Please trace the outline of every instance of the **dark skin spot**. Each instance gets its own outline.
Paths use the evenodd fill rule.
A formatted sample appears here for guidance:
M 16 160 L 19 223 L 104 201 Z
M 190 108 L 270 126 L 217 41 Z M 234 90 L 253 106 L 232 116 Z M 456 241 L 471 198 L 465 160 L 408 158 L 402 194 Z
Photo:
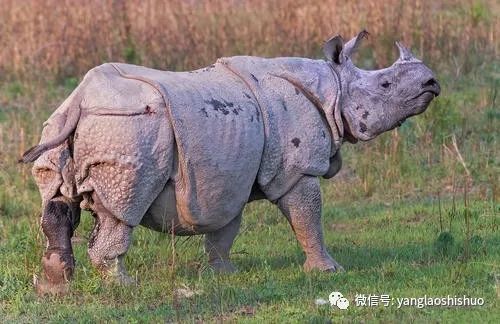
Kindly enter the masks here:
M 365 111 L 362 116 L 363 119 L 367 119 L 368 115 L 369 117 L 369 112 L 367 111 Z
M 239 111 L 240 112 L 244 110 L 239 106 L 233 109 L 232 108 L 232 112 L 236 115 L 239 115 Z M 229 107 L 233 107 L 234 105 L 233 103 L 225 102 Z
M 365 133 L 367 131 L 367 127 L 366 124 L 365 124 L 362 122 L 359 123 L 360 128 L 360 132 L 363 133 Z
M 293 138 L 292 141 L 291 141 L 296 148 L 299 147 L 300 143 L 301 142 L 299 138 Z
M 258 106 L 252 102 L 253 107 L 254 106 L 256 118 L 259 123 L 260 120 L 260 111 Z
M 362 105 L 358 105 L 357 107 L 356 105 L 356 110 L 358 110 L 362 108 L 363 106 Z
M 210 105 L 212 106 L 214 111 L 219 111 L 223 113 L 225 115 L 229 114 L 229 110 L 225 107 L 227 107 L 227 103 L 224 103 L 220 101 L 215 99 L 212 99 L 208 101 L 205 101 L 205 103 Z
M 206 108 L 205 109 L 204 107 L 199 110 L 202 112 L 207 118 L 208 116 L 208 114 Z
M 222 99 L 222 101 L 220 101 L 216 99 L 212 99 L 208 101 L 205 101 L 205 103 L 210 105 L 212 106 L 214 111 L 222 112 L 224 115 L 228 115 L 230 112 L 230 108 L 234 107 L 234 103 L 226 101 L 227 100 Z M 231 109 L 233 113 L 237 115 L 240 113 L 238 112 L 243 110 L 239 107 L 235 108 L 237 109 Z M 204 108 L 201 111 L 206 112 L 206 110 L 203 110 Z
M 255 76 L 254 74 L 250 74 L 253 79 L 257 82 L 259 81 Z
M 215 109 L 213 110 L 219 110 L 217 109 L 224 108 L 225 106 L 225 104 L 220 101 L 219 101 L 215 99 L 212 99 L 208 101 L 205 101 L 206 104 L 213 105 L 211 106 Z
M 252 123 L 254 119 L 253 114 L 250 119 L 250 120 Z
M 148 104 L 145 108 L 145 113 L 149 115 L 152 114 L 154 114 L 155 113 L 149 105 Z
M 286 102 L 282 102 L 283 109 L 286 111 L 287 111 L 287 107 L 285 103 Z
M 322 137 L 325 138 L 326 138 L 326 135 L 324 131 L 322 129 Z

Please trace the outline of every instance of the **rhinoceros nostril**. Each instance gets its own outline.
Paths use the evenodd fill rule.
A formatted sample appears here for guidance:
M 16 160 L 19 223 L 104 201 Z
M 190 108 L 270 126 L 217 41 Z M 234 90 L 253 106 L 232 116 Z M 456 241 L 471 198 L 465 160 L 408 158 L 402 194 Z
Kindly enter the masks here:
M 430 87 L 436 85 L 437 81 L 433 78 L 430 79 L 426 81 L 427 82 L 422 83 L 422 87 L 424 88 L 426 87 Z

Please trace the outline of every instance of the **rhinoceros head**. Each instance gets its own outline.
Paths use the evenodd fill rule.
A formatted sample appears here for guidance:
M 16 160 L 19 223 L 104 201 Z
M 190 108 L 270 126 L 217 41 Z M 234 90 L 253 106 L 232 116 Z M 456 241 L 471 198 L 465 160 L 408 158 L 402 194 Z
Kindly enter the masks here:
M 398 59 L 392 66 L 379 70 L 368 71 L 356 67 L 350 58 L 359 45 L 361 40 L 369 34 L 364 31 L 344 45 L 342 38 L 338 36 L 333 37 L 325 43 L 323 50 L 333 69 L 339 75 L 342 91 L 342 97 L 341 106 L 345 137 L 349 142 L 355 142 L 359 139 L 364 141 L 369 140 L 384 132 L 401 125 L 407 118 L 424 112 L 434 97 L 439 95 L 440 87 L 434 76 L 433 72 L 419 60 L 415 58 L 409 50 L 401 44 L 396 42 L 400 55 Z

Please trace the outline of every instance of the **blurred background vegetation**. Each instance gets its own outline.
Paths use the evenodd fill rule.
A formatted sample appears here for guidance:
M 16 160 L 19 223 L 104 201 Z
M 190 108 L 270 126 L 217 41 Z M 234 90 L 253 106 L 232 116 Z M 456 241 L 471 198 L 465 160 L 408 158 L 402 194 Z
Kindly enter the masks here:
M 459 74 L 473 70 L 485 60 L 498 54 L 499 42 L 495 40 L 500 26 L 496 13 L 499 5 L 497 1 L 465 0 L 423 1 L 406 2 L 401 0 L 360 1 L 314 0 L 309 1 L 217 0 L 208 1 L 182 0 L 111 1 L 95 0 L 83 2 L 62 0 L 32 1 L 1 0 L 2 8 L 0 15 L 0 70 L 3 76 L 18 78 L 35 77 L 51 80 L 80 76 L 93 66 L 108 61 L 124 61 L 163 69 L 176 70 L 192 69 L 212 63 L 217 57 L 237 55 L 282 56 L 297 56 L 314 57 L 319 55 L 322 42 L 330 36 L 339 33 L 348 39 L 365 27 L 372 35 L 373 67 L 390 65 L 394 56 L 394 40 L 402 39 L 416 50 L 416 54 L 435 67 L 446 67 Z
M 115 61 L 134 63 L 167 70 L 184 70 L 195 69 L 212 63 L 220 56 L 240 55 L 321 57 L 321 47 L 324 40 L 335 34 L 341 34 L 347 40 L 365 27 L 371 35 L 355 60 L 361 68 L 380 68 L 390 65 L 398 55 L 393 42 L 400 39 L 437 73 L 443 88 L 442 94 L 423 115 L 410 120 L 400 128 L 382 136 L 372 142 L 343 148 L 346 159 L 343 172 L 325 187 L 332 200 L 354 199 L 376 196 L 401 198 L 410 195 L 453 193 L 468 180 L 471 190 L 483 199 L 496 197 L 498 178 L 498 133 L 500 113 L 498 109 L 499 63 L 499 2 L 491 0 L 414 1 L 411 5 L 401 0 L 372 1 L 298 0 L 268 1 L 259 0 L 237 1 L 154 0 L 140 1 L 35 1 L 0 0 L 0 153 L 2 169 L 9 171 L 0 177 L 4 190 L 0 195 L 1 206 L 21 206 L 18 188 L 24 188 L 29 174 L 28 168 L 14 163 L 24 150 L 38 141 L 42 123 L 78 83 L 88 69 L 104 62 Z
M 317 56 L 322 42 L 331 35 L 340 33 L 348 39 L 365 27 L 373 36 L 370 46 L 373 50 L 374 67 L 385 66 L 392 62 L 394 40 L 402 39 L 417 50 L 416 54 L 437 68 L 446 68 L 457 74 L 470 72 L 486 59 L 494 57 L 499 52 L 498 31 L 498 2 L 489 0 L 404 1 L 400 0 L 362 1 L 315 0 L 307 1 L 288 0 L 276 1 L 252 0 L 213 0 L 209 1 L 183 0 L 162 1 L 158 0 L 134 1 L 105 0 L 80 2 L 55 0 L 31 0 L 24 1 L 2 0 L 0 16 L 0 70 L 3 76 L 17 79 L 40 78 L 47 80 L 59 80 L 69 77 L 79 77 L 92 67 L 106 61 L 123 61 L 171 70 L 192 69 L 212 63 L 217 57 L 236 55 L 283 56 Z

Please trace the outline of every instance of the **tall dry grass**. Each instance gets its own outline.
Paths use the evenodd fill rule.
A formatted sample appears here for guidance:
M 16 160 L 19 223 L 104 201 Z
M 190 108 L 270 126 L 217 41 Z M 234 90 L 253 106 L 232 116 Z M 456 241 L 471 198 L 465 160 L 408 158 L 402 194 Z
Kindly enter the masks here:
M 365 27 L 372 35 L 355 60 L 363 66 L 379 67 L 389 65 L 396 55 L 393 40 L 402 39 L 421 58 L 436 71 L 443 87 L 442 95 L 424 115 L 408 122 L 400 129 L 384 135 L 375 141 L 345 148 L 343 173 L 325 187 L 325 201 L 344 201 L 380 195 L 384 199 L 426 193 L 455 192 L 463 173 L 451 140 L 455 138 L 474 180 L 473 187 L 484 198 L 497 196 L 498 164 L 498 113 L 496 108 L 498 88 L 494 66 L 498 66 L 499 44 L 498 40 L 500 3 L 496 0 L 386 1 L 294 0 L 268 1 L 261 0 L 203 1 L 192 0 L 146 1 L 92 0 L 0 0 L 0 188 L 0 215 L 27 215 L 38 208 L 38 197 L 28 167 L 16 163 L 17 158 L 29 147 L 39 141 L 42 123 L 70 92 L 88 69 L 107 61 L 124 61 L 169 70 L 192 69 L 210 64 L 218 57 L 242 54 L 266 56 L 295 56 L 320 57 L 322 42 L 331 35 L 339 33 L 348 39 Z
M 0 72 L 2 77 L 54 79 L 81 75 L 90 68 L 105 61 L 125 61 L 165 69 L 191 69 L 209 64 L 218 57 L 241 54 L 271 56 L 301 56 L 314 57 L 319 55 L 321 43 L 331 35 L 339 33 L 348 39 L 365 27 L 372 34 L 373 66 L 387 65 L 394 55 L 393 40 L 401 39 L 414 48 L 419 56 L 434 65 L 443 64 L 459 73 L 470 68 L 471 63 L 480 64 L 474 55 L 480 52 L 482 57 L 496 57 L 499 52 L 498 32 L 500 28 L 498 14 L 500 5 L 494 0 L 472 0 L 417 1 L 387 0 L 382 1 L 296 0 L 269 1 L 263 0 L 215 0 L 207 1 L 185 0 L 147 0 L 143 1 L 93 0 L 84 2 L 75 0 L 0 0 Z

